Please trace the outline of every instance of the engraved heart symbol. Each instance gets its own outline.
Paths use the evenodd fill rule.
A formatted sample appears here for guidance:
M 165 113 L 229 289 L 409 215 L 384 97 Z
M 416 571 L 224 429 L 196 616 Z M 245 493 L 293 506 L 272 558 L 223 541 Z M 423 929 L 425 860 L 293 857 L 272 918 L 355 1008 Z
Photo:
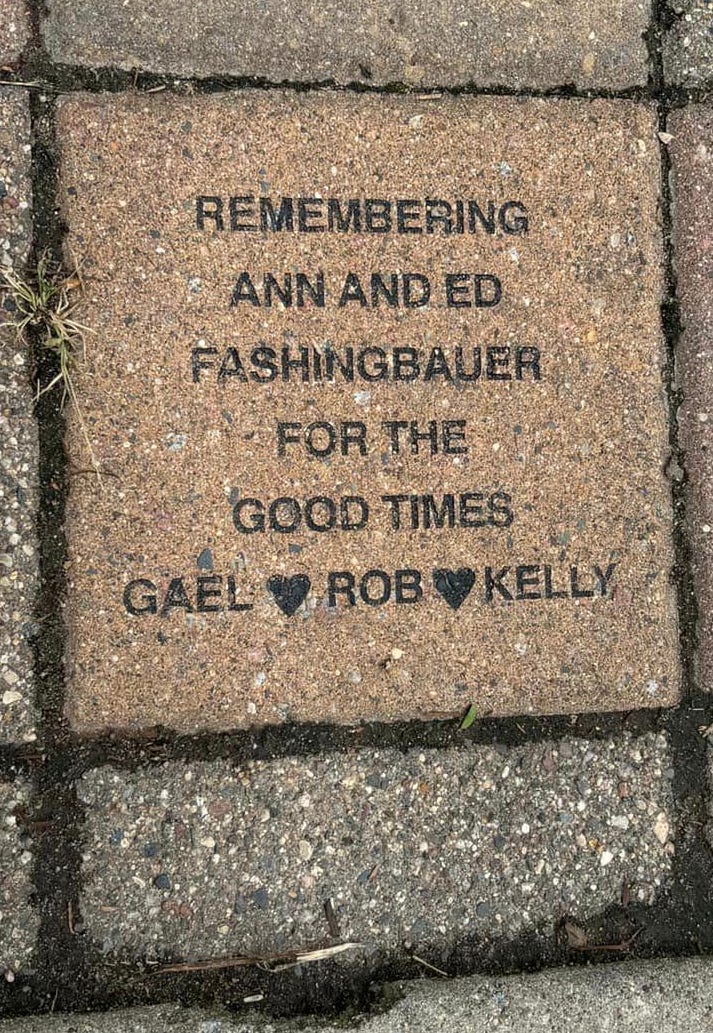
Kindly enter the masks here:
M 273 596 L 277 605 L 285 615 L 292 616 L 306 598 L 311 586 L 310 578 L 302 573 L 294 576 L 287 577 L 280 575 L 270 577 L 266 584 L 267 589 Z
M 437 569 L 433 571 L 433 583 L 437 591 L 452 609 L 457 610 L 469 595 L 475 580 L 475 572 L 469 568 L 461 568 L 454 570 L 447 569 Z

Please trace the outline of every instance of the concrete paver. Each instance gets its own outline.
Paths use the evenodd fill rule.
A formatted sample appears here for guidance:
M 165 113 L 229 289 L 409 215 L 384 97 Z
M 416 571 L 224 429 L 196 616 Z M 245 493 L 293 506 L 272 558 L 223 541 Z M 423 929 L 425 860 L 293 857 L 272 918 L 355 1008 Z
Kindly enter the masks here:
M 27 347 L 18 340 L 13 324 L 15 313 L 12 298 L 0 292 L 0 742 L 31 741 L 36 738 L 36 719 L 33 698 L 33 659 L 30 641 L 37 631 L 33 614 L 38 575 L 38 549 L 35 524 L 38 495 L 38 445 Z M 31 239 L 30 130 L 27 94 L 18 89 L 0 88 L 0 267 L 13 268 L 22 277 Z
M 49 16 L 43 28 L 46 45 L 56 62 L 146 69 L 184 76 L 224 75 L 262 77 L 275 81 L 402 82 L 412 85 L 457 85 L 471 82 L 480 86 L 541 87 L 571 84 L 619 89 L 647 82 L 648 60 L 644 38 L 650 14 L 650 0 L 571 0 L 567 4 L 552 0 L 524 3 L 517 0 L 424 0 L 397 5 L 381 0 L 369 3 L 344 2 L 302 3 L 297 0 L 264 0 L 259 5 L 245 0 L 204 0 L 196 5 L 176 4 L 174 0 L 158 0 L 148 6 L 143 0 L 49 0 Z
M 699 633 L 699 674 L 701 687 L 713 690 L 713 299 L 711 288 L 713 281 L 713 106 L 698 105 L 675 112 L 669 119 L 668 128 L 673 138 L 671 144 L 673 164 L 672 183 L 674 202 L 674 237 L 678 295 L 681 309 L 682 332 L 678 350 L 678 374 L 683 392 L 683 400 L 678 416 L 688 478 L 687 520 L 698 603 Z
M 230 1016 L 214 1010 L 183 1010 L 176 1007 L 150 1008 L 104 1014 L 23 1018 L 0 1022 L 0 1033 L 350 1033 L 433 1033 L 437 1030 L 457 1029 L 467 1033 L 567 1033 L 576 1028 L 598 1033 L 701 1033 L 713 1022 L 712 962 L 704 958 L 689 958 L 563 969 L 496 979 L 477 977 L 453 980 L 428 980 L 384 986 L 376 995 L 379 1013 L 333 1020 L 301 1018 L 293 1021 L 269 1019 L 257 1013 Z
M 599 742 L 576 739 L 516 748 L 466 747 L 461 750 L 368 751 L 231 766 L 227 763 L 172 763 L 132 773 L 103 767 L 85 775 L 77 790 L 85 809 L 81 909 L 87 932 L 105 953 L 122 951 L 156 960 L 168 954 L 195 958 L 299 949 L 329 938 L 324 905 L 330 899 L 343 939 L 365 944 L 364 950 L 391 954 L 408 941 L 422 950 L 443 951 L 471 933 L 492 941 L 534 930 L 548 937 L 562 915 L 590 916 L 619 900 L 626 879 L 633 900 L 651 904 L 668 881 L 676 821 L 671 798 L 671 759 L 664 735 Z
M 30 799 L 30 787 L 26 781 L 19 779 L 13 782 L 0 782 L 0 971 L 6 972 L 6 979 L 26 967 L 34 951 L 35 939 L 39 925 L 39 917 L 29 900 L 32 890 L 31 879 L 33 856 L 32 843 L 24 827 L 27 818 Z
M 11 67 L 18 61 L 30 37 L 30 25 L 28 8 L 25 0 L 2 0 L 0 7 L 0 66 Z
M 664 51 L 665 76 L 668 82 L 682 85 L 698 86 L 713 82 L 713 0 L 672 0 L 667 6 L 673 16 L 672 24 L 665 38 Z

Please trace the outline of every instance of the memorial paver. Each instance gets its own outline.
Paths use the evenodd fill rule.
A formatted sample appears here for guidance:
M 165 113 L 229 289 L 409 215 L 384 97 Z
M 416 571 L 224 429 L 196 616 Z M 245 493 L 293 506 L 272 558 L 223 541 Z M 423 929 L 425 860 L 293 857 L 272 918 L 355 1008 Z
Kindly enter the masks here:
M 0 66 L 10 67 L 16 64 L 29 40 L 30 36 L 29 14 L 27 9 L 25 0 L 2 0 L 0 7 Z
M 72 482 L 68 512 L 70 676 L 67 713 L 78 731 L 160 724 L 188 730 L 295 720 L 348 721 L 455 715 L 474 702 L 479 713 L 557 712 L 667 705 L 678 699 L 679 683 L 662 368 L 658 143 L 653 109 L 628 102 L 357 96 L 250 91 L 226 97 L 75 97 L 61 103 L 62 196 L 72 256 L 82 266 L 86 295 L 81 317 L 90 327 L 87 367 L 77 382 L 83 426 L 75 416 L 70 435 Z
M 162 0 L 147 5 L 141 0 L 50 0 L 43 32 L 46 45 L 55 62 L 136 68 L 185 76 L 251 76 L 276 81 L 398 83 L 427 86 L 468 84 L 537 88 L 567 85 L 620 89 L 647 83 L 649 65 L 645 38 L 651 10 L 649 0 L 602 0 L 594 6 L 584 0 L 524 2 L 517 0 L 420 0 L 395 7 L 384 0 L 363 4 L 333 0 L 305 5 L 294 0 L 263 0 L 262 4 L 231 0 L 205 0 L 193 6 Z
M 35 634 L 34 607 L 38 575 L 38 555 L 36 529 L 38 447 L 27 345 L 19 340 L 13 324 L 15 317 L 14 302 L 2 289 L 4 281 L 0 280 L 0 742 L 31 741 L 36 737 L 33 697 L 33 659 L 30 641 Z M 19 89 L 0 88 L 0 267 L 23 274 L 31 239 L 30 156 L 30 125 L 27 95 Z
M 682 85 L 698 86 L 713 82 L 713 0 L 674 0 L 669 6 L 673 19 L 664 41 L 664 65 L 667 82 Z
M 713 420 L 713 301 L 711 290 L 713 269 L 713 106 L 693 106 L 671 115 L 668 126 L 672 137 L 674 216 L 674 239 L 682 329 L 678 352 L 679 374 L 683 396 L 678 416 L 688 478 L 687 516 L 691 558 L 698 600 L 700 677 L 701 686 L 709 691 L 713 686 L 713 453 L 711 447 Z
M 330 899 L 342 939 L 363 944 L 365 951 L 392 954 L 406 941 L 425 949 L 447 949 L 472 934 L 496 941 L 532 932 L 550 936 L 553 922 L 566 913 L 586 919 L 619 901 L 625 880 L 633 902 L 652 904 L 669 882 L 676 822 L 671 795 L 671 755 L 664 735 L 596 742 L 578 739 L 508 749 L 469 746 L 459 750 L 380 750 L 246 764 L 174 762 L 131 774 L 107 767 L 86 774 L 77 789 L 85 811 L 81 910 L 87 933 L 103 952 L 160 958 L 168 954 L 198 958 L 301 949 L 328 936 L 324 902 Z
M 8 982 L 14 974 L 26 967 L 33 954 L 39 922 L 38 914 L 30 902 L 33 847 L 28 831 L 29 823 L 30 787 L 24 780 L 0 782 L 0 965 Z

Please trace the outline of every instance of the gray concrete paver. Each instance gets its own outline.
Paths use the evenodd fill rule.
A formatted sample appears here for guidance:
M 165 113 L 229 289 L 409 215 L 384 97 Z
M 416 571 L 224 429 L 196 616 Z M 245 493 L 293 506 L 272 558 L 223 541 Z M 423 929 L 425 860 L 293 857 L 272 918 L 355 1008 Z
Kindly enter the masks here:
M 323 905 L 331 900 L 342 938 L 364 944 L 366 951 L 399 952 L 406 941 L 420 949 L 445 950 L 468 934 L 494 941 L 534 930 L 551 937 L 554 924 L 567 913 L 583 918 L 619 901 L 625 878 L 633 900 L 650 904 L 669 880 L 675 823 L 671 797 L 671 759 L 664 735 L 599 742 L 578 739 L 515 748 L 475 747 L 449 751 L 370 751 L 253 763 L 236 769 L 225 763 L 171 763 L 131 774 L 107 767 L 86 774 L 78 787 L 87 814 L 84 840 L 82 913 L 88 933 L 105 953 L 122 951 L 157 959 L 170 954 L 194 958 L 298 949 L 329 938 Z
M 36 715 L 34 707 L 32 637 L 37 633 L 34 611 L 39 566 L 36 520 L 38 497 L 38 434 L 33 412 L 34 397 L 30 381 L 30 359 L 26 345 L 19 341 L 13 324 L 17 313 L 11 296 L 0 289 L 0 743 L 35 740 L 36 736 Z M 27 93 L 18 89 L 0 88 L 0 268 L 11 268 L 22 278 L 31 242 L 30 121 Z
M 305 5 L 297 0 L 264 0 L 259 5 L 243 0 L 207 0 L 195 5 L 176 4 L 174 0 L 157 0 L 149 5 L 142 0 L 51 0 L 43 37 L 53 59 L 58 62 L 143 69 L 185 76 L 256 76 L 276 81 L 403 82 L 413 86 L 475 83 L 480 86 L 543 87 L 568 84 L 616 89 L 647 83 L 648 57 L 644 37 L 650 15 L 649 0 L 601 0 L 596 5 L 583 0 L 539 0 L 536 4 L 515 0 L 424 0 L 398 5 L 379 0 L 366 4 L 333 0 Z

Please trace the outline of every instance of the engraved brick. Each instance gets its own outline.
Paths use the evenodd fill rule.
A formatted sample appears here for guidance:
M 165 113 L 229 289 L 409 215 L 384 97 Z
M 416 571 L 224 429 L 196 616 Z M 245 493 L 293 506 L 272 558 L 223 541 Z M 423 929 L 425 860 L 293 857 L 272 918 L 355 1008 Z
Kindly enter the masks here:
M 663 382 L 658 143 L 654 110 L 630 102 L 318 95 L 252 91 L 226 97 L 78 97 L 61 103 L 62 199 L 73 256 L 83 264 L 89 364 L 77 387 L 100 483 L 76 418 L 70 432 L 73 478 L 68 512 L 70 672 L 68 712 L 77 730 L 164 724 L 187 730 L 298 720 L 352 721 L 457 715 L 472 701 L 480 714 L 621 709 L 675 703 L 679 683 Z

